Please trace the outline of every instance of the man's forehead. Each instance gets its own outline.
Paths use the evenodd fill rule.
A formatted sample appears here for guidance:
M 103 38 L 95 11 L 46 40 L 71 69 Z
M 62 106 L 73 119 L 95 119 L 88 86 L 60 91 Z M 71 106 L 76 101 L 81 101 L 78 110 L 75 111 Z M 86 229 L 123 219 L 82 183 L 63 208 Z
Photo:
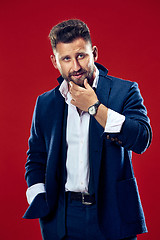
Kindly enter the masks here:
M 56 47 L 56 52 L 61 55 L 62 54 L 68 53 L 68 54 L 85 51 L 89 51 L 91 50 L 91 46 L 90 42 L 86 41 L 82 38 L 78 38 L 72 41 L 73 42 L 67 43 L 59 42 Z

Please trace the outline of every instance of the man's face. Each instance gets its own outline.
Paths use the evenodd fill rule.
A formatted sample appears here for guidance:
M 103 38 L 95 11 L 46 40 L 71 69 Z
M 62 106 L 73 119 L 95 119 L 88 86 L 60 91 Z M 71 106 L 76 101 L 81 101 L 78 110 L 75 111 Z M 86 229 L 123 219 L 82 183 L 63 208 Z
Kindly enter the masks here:
M 68 43 L 63 43 L 61 42 L 57 44 L 56 49 L 54 56 L 51 56 L 52 64 L 53 62 L 54 67 L 58 69 L 62 76 L 62 77 L 68 81 L 72 81 L 76 84 L 83 87 L 84 85 L 84 79 L 87 78 L 90 84 L 93 80 L 95 76 L 95 68 L 94 63 L 97 59 L 97 49 L 95 46 L 92 48 L 90 43 L 85 41 L 83 38 L 78 38 L 73 41 L 74 42 Z

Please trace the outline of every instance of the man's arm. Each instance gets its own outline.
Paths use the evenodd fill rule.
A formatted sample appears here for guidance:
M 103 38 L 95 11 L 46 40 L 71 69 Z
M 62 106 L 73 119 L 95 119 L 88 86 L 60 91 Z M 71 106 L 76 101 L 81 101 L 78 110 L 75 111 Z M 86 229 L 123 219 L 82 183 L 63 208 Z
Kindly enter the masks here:
M 143 99 L 140 93 L 137 83 L 133 82 L 123 98 L 123 100 L 121 99 L 123 102 L 123 106 L 121 114 L 125 115 L 125 120 L 122 126 L 120 133 L 105 133 L 104 136 L 105 137 L 110 141 L 123 147 L 128 150 L 132 150 L 132 151 L 140 154 L 144 152 L 149 146 L 151 142 L 152 136 L 152 132 L 149 119 L 147 116 L 147 111 L 143 103 Z
M 34 111 L 32 122 L 30 138 L 29 139 L 29 149 L 27 153 L 28 156 L 26 165 L 25 166 L 26 171 L 25 176 L 25 178 L 27 182 L 28 188 L 26 192 L 27 200 L 30 205 L 23 217 L 28 219 L 33 218 L 39 218 L 47 215 L 49 211 L 48 206 L 46 202 L 45 179 L 46 164 L 47 156 L 45 145 L 42 132 L 41 131 L 39 124 L 39 114 L 38 107 L 39 99 L 38 97 Z
M 28 157 L 27 160 L 25 167 L 26 171 L 25 176 L 25 178 L 27 182 L 28 188 L 26 192 L 27 200 L 29 204 L 31 204 L 33 200 L 37 195 L 41 193 L 45 193 L 45 176 L 46 162 L 47 156 L 44 142 L 42 134 L 40 129 L 39 122 L 38 117 L 39 119 L 38 108 L 38 103 L 39 99 L 38 97 L 36 104 L 33 115 L 32 121 L 31 132 L 29 140 L 29 149 L 27 152 Z
M 37 183 L 44 183 L 45 181 L 45 175 L 46 165 L 47 155 L 44 140 L 40 127 L 39 120 L 39 114 L 38 105 L 39 99 L 38 97 L 36 104 L 33 115 L 32 122 L 31 131 L 29 141 L 29 150 L 27 151 L 28 159 L 27 157 L 27 162 L 25 166 L 26 171 L 25 176 L 27 183 L 29 187 Z
M 108 130 L 107 127 L 108 122 L 110 122 L 109 115 L 109 111 L 111 110 L 102 104 L 101 103 L 99 107 L 96 115 L 94 116 L 101 126 L 106 129 L 106 133 L 104 135 L 108 140 L 121 146 L 122 146 L 128 150 L 131 150 L 137 153 L 142 153 L 149 145 L 151 141 L 151 128 L 149 123 L 149 119 L 148 119 L 146 110 L 143 104 L 143 100 L 140 94 L 137 83 L 133 83 L 125 99 L 124 104 L 123 110 L 121 114 L 118 113 L 121 119 L 122 116 L 121 122 L 119 125 L 119 130 L 117 131 Z M 87 112 L 89 107 L 97 102 L 98 99 L 94 91 L 87 82 L 85 79 L 84 84 L 85 88 L 82 88 L 71 82 L 70 92 L 72 97 L 71 103 L 76 106 L 82 110 Z

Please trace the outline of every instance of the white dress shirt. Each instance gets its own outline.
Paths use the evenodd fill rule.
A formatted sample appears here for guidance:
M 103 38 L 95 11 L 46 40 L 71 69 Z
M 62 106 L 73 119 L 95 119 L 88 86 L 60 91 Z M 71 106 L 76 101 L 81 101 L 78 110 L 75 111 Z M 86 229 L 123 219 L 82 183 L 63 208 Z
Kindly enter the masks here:
M 83 112 L 79 115 L 76 107 L 70 103 L 71 99 L 71 96 L 68 89 L 68 83 L 65 79 L 61 85 L 59 89 L 66 102 L 68 105 L 67 128 L 66 130 L 67 152 L 66 166 L 67 172 L 67 180 L 65 186 L 66 191 L 83 192 L 87 192 L 88 190 L 89 176 L 90 172 L 89 163 L 89 146 L 88 148 L 89 124 L 90 116 L 87 112 Z M 110 109 L 108 109 L 106 126 L 105 127 L 104 132 L 116 133 L 120 132 L 122 125 L 125 120 L 125 116 L 118 113 Z M 30 204 L 36 195 L 40 193 L 45 191 L 45 187 L 44 183 L 38 183 L 28 188 L 26 193 L 28 202 Z M 99 71 L 96 67 L 96 76 L 93 83 L 93 87 L 97 87 L 99 76 Z

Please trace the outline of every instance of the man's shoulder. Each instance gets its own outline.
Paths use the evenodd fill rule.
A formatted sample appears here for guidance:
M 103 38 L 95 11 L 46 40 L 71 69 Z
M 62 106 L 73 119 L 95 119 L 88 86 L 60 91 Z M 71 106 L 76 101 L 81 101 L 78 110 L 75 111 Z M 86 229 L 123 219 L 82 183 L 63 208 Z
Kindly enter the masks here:
M 106 76 L 113 82 L 111 83 L 117 85 L 117 84 L 125 86 L 132 86 L 134 84 L 138 84 L 135 82 L 130 80 L 117 77 L 109 75 Z
M 120 78 L 113 76 L 108 75 L 106 76 L 109 80 L 110 78 L 111 83 L 111 86 L 112 90 L 117 91 L 120 93 L 124 93 L 130 91 L 131 89 L 135 89 L 137 91 L 139 88 L 137 83 L 133 81 Z
M 124 87 L 128 88 L 129 87 L 139 85 L 135 82 L 127 79 L 124 79 L 122 78 L 109 75 L 108 74 L 108 69 L 106 68 L 102 65 L 98 63 L 96 63 L 96 65 L 99 70 L 99 74 L 100 78 L 104 78 L 106 81 L 110 81 L 112 86 L 117 87 Z
M 38 106 L 41 106 L 41 108 L 45 108 L 46 109 L 47 107 L 54 106 L 59 106 L 57 105 L 61 103 L 62 100 L 63 102 L 63 98 L 59 90 L 59 84 L 58 86 L 50 90 L 45 92 L 38 96 L 37 101 Z
M 40 98 L 42 99 L 46 99 L 49 98 L 47 99 L 54 97 L 55 95 L 55 94 L 59 93 L 59 85 L 54 88 L 39 95 Z

